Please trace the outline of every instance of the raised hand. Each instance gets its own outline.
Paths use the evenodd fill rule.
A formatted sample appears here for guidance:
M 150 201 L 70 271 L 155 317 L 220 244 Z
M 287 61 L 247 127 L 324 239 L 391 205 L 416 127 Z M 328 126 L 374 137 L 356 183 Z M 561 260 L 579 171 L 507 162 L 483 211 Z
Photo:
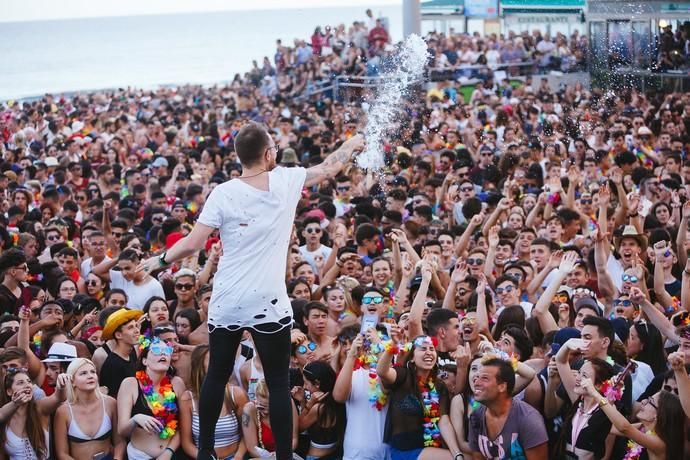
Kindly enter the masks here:
M 601 185 L 598 194 L 598 199 L 600 207 L 604 207 L 609 205 L 611 196 L 610 191 L 607 184 L 606 183 Z
M 489 242 L 489 246 L 494 248 L 498 246 L 499 240 L 500 242 L 499 231 L 500 229 L 498 225 L 494 225 L 489 231 L 488 242 Z
M 485 216 L 485 215 L 483 211 L 479 213 L 474 215 L 470 220 L 469 225 L 475 228 L 480 226 L 484 220 Z
M 402 263 L 402 273 L 404 278 L 408 279 L 412 278 L 414 271 L 414 266 L 408 253 L 404 251 L 401 255 Z
M 634 303 L 638 305 L 646 301 L 647 300 L 645 295 L 642 290 L 637 287 L 633 286 L 630 289 L 629 294 L 630 300 Z
M 549 260 L 549 265 L 553 268 L 558 268 L 560 264 L 561 260 L 563 256 L 563 251 L 561 250 L 557 250 L 552 253 Z
M 685 368 L 684 353 L 682 352 L 674 352 L 669 355 L 667 359 L 670 366 L 676 372 L 684 372 Z
M 573 251 L 567 251 L 561 259 L 559 267 L 559 271 L 562 273 L 567 274 L 571 273 L 574 269 L 579 256 Z
M 468 274 L 467 264 L 463 261 L 458 261 L 455 266 L 455 268 L 451 276 L 451 281 L 457 284 L 463 281 L 467 278 Z

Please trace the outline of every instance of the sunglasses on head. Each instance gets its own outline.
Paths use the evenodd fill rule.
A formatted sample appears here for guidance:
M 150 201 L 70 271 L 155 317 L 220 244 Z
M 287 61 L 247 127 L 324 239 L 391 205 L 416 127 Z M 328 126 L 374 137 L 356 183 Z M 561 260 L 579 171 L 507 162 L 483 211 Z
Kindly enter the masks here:
M 362 304 L 367 305 L 374 303 L 372 304 L 379 304 L 383 303 L 384 297 L 382 296 L 379 296 L 375 297 L 364 297 L 362 300 Z
M 300 354 L 306 354 L 308 350 L 309 351 L 315 351 L 317 347 L 317 343 L 311 342 L 306 345 L 301 345 L 297 348 L 297 352 Z
M 561 294 L 556 294 L 553 298 L 553 303 L 567 303 L 569 299 L 568 295 L 564 293 L 559 293 Z
M 636 283 L 640 280 L 639 279 L 637 276 L 633 275 L 623 274 L 622 277 L 622 281 L 625 282 Z
M 679 392 L 678 388 L 674 388 L 667 384 L 665 385 L 663 385 L 662 389 L 665 391 L 679 395 Z

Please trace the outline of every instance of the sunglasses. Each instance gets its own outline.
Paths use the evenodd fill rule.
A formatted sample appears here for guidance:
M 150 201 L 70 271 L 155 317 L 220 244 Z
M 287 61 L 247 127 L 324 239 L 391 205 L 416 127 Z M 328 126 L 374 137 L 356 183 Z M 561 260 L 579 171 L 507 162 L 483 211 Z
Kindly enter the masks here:
M 587 205 L 592 204 L 593 200 L 591 199 L 582 199 L 580 200 L 581 204 L 585 204 Z
M 469 186 L 465 187 L 461 187 L 460 190 L 462 192 L 471 192 L 473 189 L 473 187 Z
M 665 385 L 663 385 L 662 389 L 665 391 L 679 395 L 679 392 L 678 388 L 674 388 L 667 384 Z
M 632 304 L 631 300 L 627 299 L 623 300 L 619 299 L 614 299 L 613 301 L 613 305 L 615 306 L 619 306 L 628 307 L 632 306 Z
M 50 236 L 48 236 L 47 239 L 49 241 L 57 241 L 62 237 L 58 236 L 52 235 Z
M 155 344 L 150 346 L 150 353 L 152 353 L 156 355 L 172 355 L 173 351 L 173 347 L 169 345 L 165 344 Z
M 309 351 L 315 351 L 317 347 L 317 343 L 311 342 L 306 345 L 301 345 L 297 348 L 297 352 L 300 354 L 306 354 L 308 350 Z
M 125 233 L 117 232 L 112 232 L 112 236 L 115 238 L 122 238 L 124 234 Z
M 637 276 L 633 275 L 623 274 L 622 277 L 622 281 L 625 282 L 636 283 L 640 280 L 639 279 Z
M 481 258 L 468 258 L 466 261 L 467 265 L 474 266 L 479 266 L 484 264 L 485 260 Z
M 373 304 L 382 304 L 384 299 L 383 296 L 378 296 L 376 297 L 364 297 L 362 300 L 362 304 L 367 305 L 374 303 Z
M 175 289 L 189 291 L 187 290 L 192 290 L 194 286 L 194 284 L 188 283 L 176 283 L 175 285 Z
M 336 187 L 337 191 L 349 191 L 351 187 L 349 186 L 338 186 Z
M 564 293 L 560 293 L 562 294 L 556 294 L 553 298 L 553 303 L 567 303 L 569 299 L 568 295 Z
M 465 325 L 465 324 L 469 325 L 476 324 L 477 321 L 476 318 L 470 317 L 466 317 L 461 319 L 461 324 Z
M 499 295 L 503 294 L 505 291 L 505 293 L 509 293 L 513 291 L 515 289 L 514 286 L 510 285 L 509 285 L 504 288 L 497 288 L 496 290 L 496 294 Z
M 308 234 L 317 233 L 317 234 L 322 232 L 323 231 L 319 228 L 313 227 L 309 227 L 311 228 L 307 228 L 306 231 Z
M 26 264 L 22 264 L 24 265 L 20 265 L 13 268 L 17 269 L 15 270 L 28 271 L 28 265 Z
M 648 404 L 652 406 L 655 410 L 658 410 L 658 407 L 651 398 L 648 398 L 641 401 L 641 405 L 643 405 L 643 406 Z

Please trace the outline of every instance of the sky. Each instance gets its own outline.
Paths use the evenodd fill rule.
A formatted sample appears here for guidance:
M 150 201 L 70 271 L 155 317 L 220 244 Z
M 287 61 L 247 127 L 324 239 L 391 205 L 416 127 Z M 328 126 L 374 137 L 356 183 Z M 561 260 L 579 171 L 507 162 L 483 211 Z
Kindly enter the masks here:
M 241 0 L 2 0 L 2 12 L 0 16 L 0 22 L 32 21 L 114 16 L 127 16 L 157 14 L 170 14 L 194 12 L 241 10 L 274 9 L 347 6 L 361 6 L 365 8 L 369 6 L 402 4 L 402 0 L 255 0 L 248 1 Z

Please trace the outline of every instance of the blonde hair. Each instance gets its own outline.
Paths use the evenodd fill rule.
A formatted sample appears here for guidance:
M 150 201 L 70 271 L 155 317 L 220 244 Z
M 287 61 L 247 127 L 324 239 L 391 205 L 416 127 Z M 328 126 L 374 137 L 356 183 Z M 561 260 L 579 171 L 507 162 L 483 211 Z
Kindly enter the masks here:
M 264 398 L 268 398 L 269 397 L 269 393 L 267 383 L 266 385 L 265 379 L 261 379 L 257 384 L 255 392 L 257 396 L 260 396 Z
M 67 399 L 69 403 L 77 403 L 77 395 L 74 388 L 74 380 L 75 376 L 79 370 L 86 365 L 91 365 L 96 371 L 97 369 L 94 363 L 90 360 L 86 358 L 75 358 L 69 365 L 65 373 L 70 376 L 72 380 L 71 384 L 67 386 L 68 395 Z M 98 386 L 95 391 L 96 395 L 100 400 L 102 398 L 102 394 Z

